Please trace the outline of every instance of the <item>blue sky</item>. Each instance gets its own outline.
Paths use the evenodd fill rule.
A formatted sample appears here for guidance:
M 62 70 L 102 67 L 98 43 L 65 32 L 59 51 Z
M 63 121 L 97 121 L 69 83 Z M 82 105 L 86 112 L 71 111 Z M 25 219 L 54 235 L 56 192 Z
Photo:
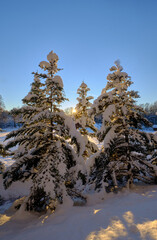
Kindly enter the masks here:
M 139 91 L 141 97 L 138 103 L 153 102 L 157 100 L 157 78 L 156 76 L 157 60 L 157 0 L 59 0 L 55 1 L 51 0 L 46 0 L 42 1 L 38 0 L 1 0 L 0 13 L 0 92 L 6 105 L 6 109 L 21 106 L 21 100 L 28 92 L 33 79 L 31 72 L 39 70 L 38 66 L 39 62 L 45 60 L 48 53 L 52 50 L 57 53 L 60 59 L 59 66 L 64 69 L 59 73 L 62 77 L 64 82 L 66 96 L 71 101 L 64 104 L 64 108 L 76 105 L 76 92 L 83 79 L 91 89 L 90 94 L 95 98 L 100 95 L 102 89 L 106 84 L 106 77 L 115 60 L 120 59 L 121 63 L 125 70 L 132 78 L 133 83 L 132 88 Z

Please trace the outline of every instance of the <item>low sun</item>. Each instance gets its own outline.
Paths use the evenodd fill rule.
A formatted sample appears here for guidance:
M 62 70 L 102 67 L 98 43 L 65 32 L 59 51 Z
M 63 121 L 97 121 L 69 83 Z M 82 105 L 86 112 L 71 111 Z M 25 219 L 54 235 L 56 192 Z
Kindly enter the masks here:
M 76 114 L 76 109 L 74 107 L 72 110 L 73 115 L 75 112 Z

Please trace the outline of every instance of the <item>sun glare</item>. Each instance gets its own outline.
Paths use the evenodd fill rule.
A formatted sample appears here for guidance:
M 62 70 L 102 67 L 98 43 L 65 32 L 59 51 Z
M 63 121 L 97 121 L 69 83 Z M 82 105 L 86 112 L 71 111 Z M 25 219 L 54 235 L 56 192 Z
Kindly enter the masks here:
M 75 112 L 76 114 L 76 109 L 74 107 L 72 110 L 73 115 Z

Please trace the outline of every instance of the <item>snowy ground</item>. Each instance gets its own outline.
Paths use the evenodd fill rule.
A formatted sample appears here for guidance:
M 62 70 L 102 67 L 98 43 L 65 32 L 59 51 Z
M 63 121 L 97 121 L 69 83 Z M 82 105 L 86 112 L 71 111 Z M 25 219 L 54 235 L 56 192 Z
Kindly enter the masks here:
M 157 240 L 157 186 L 143 185 L 136 186 L 130 191 L 126 190 L 117 194 L 108 194 L 102 199 L 98 201 L 94 196 L 90 196 L 86 206 L 78 207 L 74 207 L 67 204 L 57 209 L 55 213 L 43 215 L 25 212 L 21 208 L 18 212 L 11 206 L 16 197 L 22 196 L 28 193 L 29 185 L 29 181 L 25 184 L 21 183 L 16 183 L 11 186 L 11 188 L 5 191 L 1 183 L 3 179 L 0 179 L 0 194 L 8 200 L 0 207 L 0 239 L 3 240 L 52 240 L 110 240 L 114 239 L 123 240 L 136 240 L 140 239 L 145 240 Z M 8 159 L 3 159 L 3 162 L 8 166 L 13 163 L 9 157 Z M 0 138 L 1 142 L 4 137 L 5 133 L 1 133 Z
M 32 240 L 36 239 L 41 240 L 45 239 L 48 240 L 108 240 L 117 239 L 132 240 L 141 239 L 146 240 L 157 239 L 157 186 L 139 186 L 130 192 L 126 192 L 115 195 L 112 195 L 100 203 L 88 205 L 83 207 L 66 207 L 64 206 L 59 209 L 53 214 L 49 214 L 41 216 L 37 214 L 23 213 L 23 211 L 14 213 L 12 209 L 0 215 L 0 240 Z
M 4 129 L 3 132 L 0 132 L 0 143 L 4 145 L 5 145 L 7 141 L 6 142 L 4 141 L 6 137 L 6 135 L 11 131 L 15 129 L 12 128 L 10 129 Z M 2 158 L 4 157 L 0 156 L 0 161 L 4 163 L 6 167 L 7 167 L 13 164 L 13 162 L 14 162 L 10 156 L 8 157 Z

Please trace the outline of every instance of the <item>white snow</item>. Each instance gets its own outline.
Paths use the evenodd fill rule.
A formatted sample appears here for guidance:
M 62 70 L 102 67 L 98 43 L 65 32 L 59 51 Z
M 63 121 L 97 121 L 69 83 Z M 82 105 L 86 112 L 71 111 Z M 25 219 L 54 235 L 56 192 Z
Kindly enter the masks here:
M 50 69 L 53 70 L 51 69 L 55 70 L 57 66 L 56 63 L 59 59 L 57 55 L 57 54 L 52 51 L 47 55 L 47 60 L 50 62 L 44 61 L 40 62 L 39 66 L 43 69 L 46 70 Z
M 122 240 L 157 240 L 157 185 L 145 185 L 143 184 L 134 186 L 132 190 L 128 191 L 127 189 L 117 194 L 109 193 L 111 194 L 102 194 L 98 197 L 94 194 L 87 195 L 87 205 L 78 207 L 79 206 L 71 206 L 68 201 L 53 213 L 48 212 L 48 213 L 44 215 L 33 213 L 25 212 L 22 207 L 17 212 L 13 207 L 9 208 L 15 198 L 27 196 L 29 190 L 30 182 L 23 183 L 19 182 L 14 183 L 6 192 L 4 189 L 2 183 L 2 176 L 0 176 L 0 194 L 7 200 L 0 208 L 0 240 L 32 240 L 36 239 L 41 240 L 45 239 L 48 240 L 115 240 L 113 239 Z M 12 164 L 12 159 L 4 159 L 4 163 L 8 166 Z M 0 133 L 0 140 L 2 141 L 7 133 Z
M 63 206 L 54 213 L 48 213 L 45 215 L 41 215 L 25 212 L 22 209 L 15 213 L 12 209 L 0 215 L 0 236 L 1 240 L 32 240 L 36 239 L 41 240 L 45 239 L 48 240 L 103 240 L 111 240 L 116 239 L 123 240 L 147 240 L 157 240 L 157 210 L 156 206 L 157 198 L 157 186 L 139 186 L 128 192 L 126 191 L 115 195 L 113 194 L 99 203 L 86 205 L 88 206 L 78 207 L 71 207 L 68 205 Z
M 55 60 L 59 60 L 58 55 L 52 51 L 47 55 L 47 59 L 49 62 L 53 62 Z
M 6 200 L 19 198 L 20 197 L 28 195 L 31 184 L 31 182 L 30 181 L 26 181 L 25 183 L 19 181 L 15 182 L 6 190 L 4 189 L 2 175 L 0 175 L 0 196 Z M 1 210 L 1 205 L 0 208 Z
M 59 84 L 60 87 L 63 88 L 63 81 L 61 77 L 57 75 L 55 75 L 53 79 L 54 82 Z
M 14 159 L 13 161 L 11 156 L 9 156 L 5 157 L 5 158 L 1 156 L 0 157 L 0 161 L 4 163 L 6 167 L 8 167 L 14 163 Z M 9 129 L 7 130 L 5 132 L 5 130 L 2 132 L 0 132 L 0 143 L 4 145 L 8 142 L 6 141 L 5 143 L 4 141 L 6 137 L 6 135 L 11 131 L 15 129 Z
M 50 65 L 48 62 L 44 61 L 41 61 L 43 62 L 40 62 L 39 66 L 45 70 L 48 70 L 46 69 L 50 67 Z

